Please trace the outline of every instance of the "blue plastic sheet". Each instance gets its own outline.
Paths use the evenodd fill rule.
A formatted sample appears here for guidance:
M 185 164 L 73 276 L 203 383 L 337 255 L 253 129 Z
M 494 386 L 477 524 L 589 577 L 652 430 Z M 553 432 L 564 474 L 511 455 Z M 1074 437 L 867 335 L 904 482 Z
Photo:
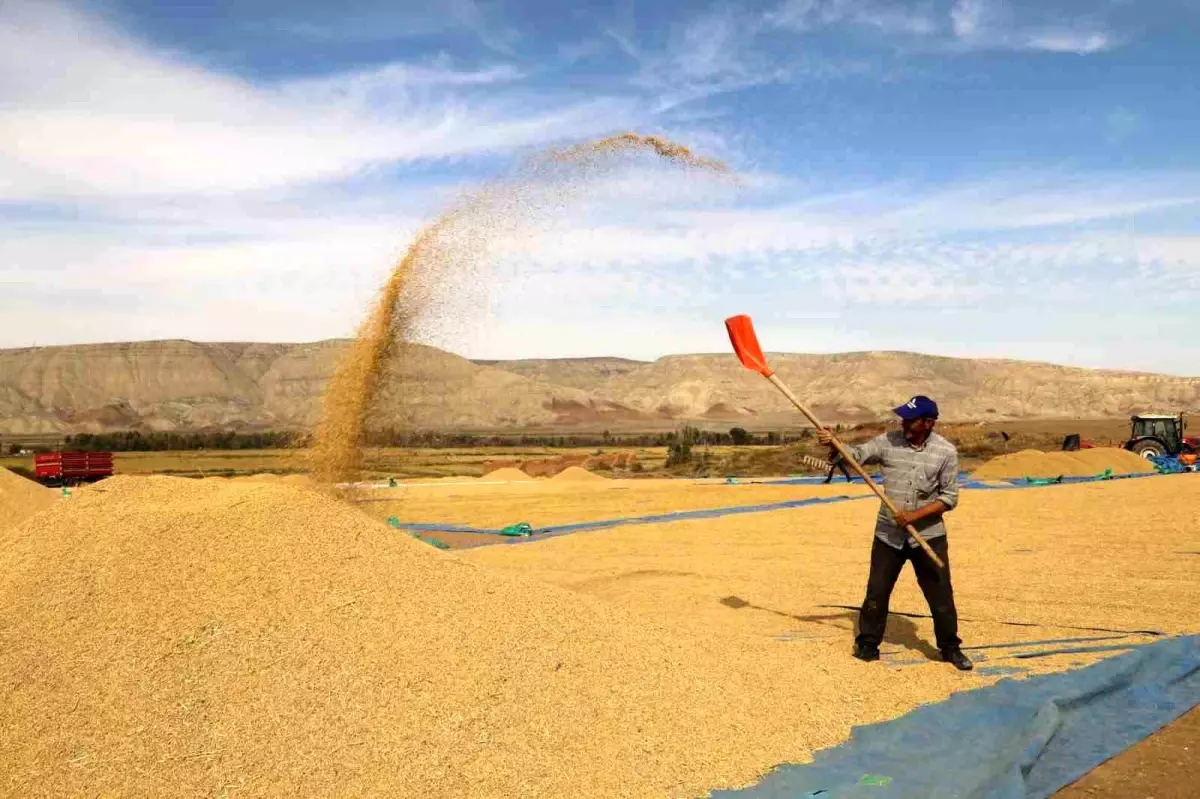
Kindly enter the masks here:
M 1160 473 L 1169 474 L 1182 473 L 1187 471 L 1186 467 L 1182 465 L 1181 461 L 1178 456 L 1151 456 L 1149 459 Z
M 979 490 L 1004 490 L 1022 488 L 1047 487 L 1053 485 L 1075 484 L 1152 477 L 1159 476 L 1158 472 L 1135 474 L 1100 474 L 1088 476 L 1065 476 L 1048 484 L 1031 483 L 1024 478 L 982 481 L 972 479 L 969 473 L 960 472 L 959 477 L 960 487 Z M 808 485 L 823 484 L 826 478 L 818 476 L 805 476 L 758 482 L 764 485 Z M 881 475 L 872 475 L 872 480 L 881 486 L 884 482 Z M 832 484 L 845 484 L 845 479 L 838 475 Z M 852 481 L 855 484 L 864 484 L 863 480 L 855 474 Z
M 1065 476 L 1055 482 L 1046 484 L 1031 483 L 1024 479 L 993 481 L 986 482 L 969 479 L 960 482 L 960 487 L 975 490 L 1001 490 L 1035 488 L 1047 488 L 1056 485 L 1063 485 L 1155 477 L 1159 474 L 1151 473 L 1099 476 Z
M 875 498 L 873 494 L 852 496 L 842 495 L 833 497 L 811 498 L 773 503 L 673 512 L 637 517 L 628 517 L 555 525 L 535 530 L 534 536 L 522 538 L 508 538 L 505 543 L 515 544 L 575 532 L 641 524 L 657 524 L 676 521 L 715 518 L 732 515 L 766 512 L 815 505 Z M 404 522 L 393 517 L 388 520 L 395 528 L 418 532 L 447 532 L 501 535 L 499 530 L 441 523 Z M 963 488 L 982 490 L 998 489 L 1003 490 L 1038 487 L 1030 485 L 1023 480 L 989 485 L 978 481 L 966 480 L 961 484 Z M 759 485 L 791 485 L 822 483 L 824 478 L 805 477 L 773 481 L 763 481 Z M 1099 477 L 1066 477 L 1061 483 L 1095 482 Z M 1125 479 L 1156 476 L 1153 474 L 1140 475 L 1123 475 L 1104 479 Z
M 738 799 L 794 799 L 801 796 L 828 799 L 950 799 L 1043 799 L 1200 704 L 1200 635 L 1164 639 L 1081 669 L 1021 680 L 1005 679 L 990 687 L 954 695 L 943 703 L 925 706 L 891 722 L 855 728 L 846 744 L 816 753 L 812 764 L 781 767 L 752 788 L 714 792 L 711 796 Z
M 536 538 L 543 538 L 549 535 L 558 535 L 581 531 L 640 524 L 655 524 L 684 520 L 716 518 L 731 515 L 763 512 L 817 505 L 874 498 L 873 494 L 866 495 L 811 498 L 774 503 L 672 512 L 638 517 L 627 517 L 548 526 L 534 530 Z M 499 530 L 435 523 L 402 522 L 393 517 L 388 520 L 391 525 L 399 529 L 422 532 L 452 532 L 501 535 Z M 509 539 L 513 544 L 531 538 Z

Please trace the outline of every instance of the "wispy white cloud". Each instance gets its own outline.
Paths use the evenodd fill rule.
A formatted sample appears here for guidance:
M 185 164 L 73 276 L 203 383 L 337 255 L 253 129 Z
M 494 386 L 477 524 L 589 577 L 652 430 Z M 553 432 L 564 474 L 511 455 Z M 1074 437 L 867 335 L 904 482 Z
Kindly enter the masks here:
M 1046 218 L 1043 207 L 1024 207 L 1045 185 L 1021 179 L 991 180 L 973 190 L 888 186 L 825 196 L 795 186 L 772 202 L 741 203 L 717 183 L 635 170 L 596 184 L 596 202 L 490 242 L 485 274 L 472 270 L 446 285 L 451 296 L 423 331 L 425 341 L 476 357 L 607 354 L 652 357 L 671 351 L 723 350 L 719 320 L 732 313 L 751 312 L 781 331 L 771 339 L 774 348 L 826 351 L 863 348 L 920 349 L 942 353 L 1047 358 L 1074 363 L 1200 371 L 1200 363 L 1182 351 L 1140 361 L 1127 297 L 1137 297 L 1151 317 L 1167 323 L 1200 302 L 1200 239 L 1188 234 L 1128 233 L 1141 208 L 1161 206 L 1178 198 L 1154 194 L 1164 176 L 1111 180 L 1138 204 L 1082 213 L 1103 225 L 1083 228 L 1070 217 Z M 349 334 L 421 220 L 398 198 L 379 197 L 343 207 L 334 201 L 299 208 L 267 201 L 201 202 L 194 208 L 161 209 L 151 235 L 108 226 L 64 239 L 54 230 L 10 231 L 0 242 L 0 274 L 17 314 L 68 301 L 72 290 L 90 298 L 86 326 L 108 338 L 183 337 L 199 339 L 306 340 Z M 1070 349 L 1063 308 L 1125 314 L 1122 337 L 1090 330 L 1088 348 Z M 27 344 L 34 329 L 43 344 L 95 337 L 70 323 L 48 332 L 10 316 L 0 346 Z M 1091 194 L 1107 200 L 1104 181 L 1076 178 L 1052 203 L 1077 204 Z M 1004 227 L 1022 213 L 1031 227 Z M 970 328 L 972 337 L 960 341 L 952 331 Z M 208 239 L 217 228 L 230 234 L 225 240 Z M 902 222 L 905 208 L 923 209 Z
M 648 53 L 636 47 L 624 37 L 610 33 L 640 64 L 635 84 L 658 94 L 657 111 L 662 111 L 712 95 L 741 90 L 753 86 L 787 81 L 791 73 L 791 66 L 757 45 L 756 38 L 763 29 L 763 18 L 734 6 L 717 6 L 687 19 L 673 27 L 666 45 L 661 52 Z
M 262 7 L 270 4 L 246 4 L 228 24 L 236 24 L 240 32 L 305 40 L 324 46 L 330 44 L 369 44 L 403 42 L 430 36 L 472 38 L 493 52 L 508 56 L 513 55 L 521 39 L 520 32 L 506 21 L 502 8 L 493 3 L 479 3 L 472 0 L 452 0 L 437 4 L 405 4 L 379 0 L 374 2 L 284 4 L 278 13 Z
M 1003 0 L 955 0 L 950 15 L 955 43 L 959 48 L 969 50 L 1023 50 L 1086 55 L 1104 51 L 1119 45 L 1119 39 L 1094 20 L 1061 18 L 1052 10 L 1044 10 L 1039 13 L 1029 11 L 1019 14 Z
M 376 167 L 422 160 L 502 153 L 620 125 L 633 108 L 628 102 L 605 99 L 552 100 L 515 87 L 506 93 L 502 104 L 480 89 L 513 83 L 521 74 L 506 64 L 467 72 L 443 63 L 389 65 L 372 70 L 263 86 L 215 73 L 155 50 L 90 17 L 62 6 L 17 1 L 0 17 L 0 89 L 9 101 L 0 112 L 0 198 L 11 200 L 73 196 L 242 191 L 348 177 Z M 53 69 L 46 69 L 46 53 L 54 53 Z
M 515 47 L 521 36 L 516 28 L 505 23 L 501 15 L 473 0 L 449 0 L 446 6 L 450 14 L 468 29 L 472 31 L 487 48 L 502 54 L 510 56 L 515 54 Z
M 469 69 L 440 58 L 276 83 L 248 82 L 156 49 L 90 16 L 30 3 L 6 4 L 0 30 L 0 174 L 0 199 L 24 205 L 0 229 L 0 279 L 6 286 L 0 346 L 113 338 L 303 340 L 348 334 L 417 226 L 462 187 L 448 182 L 417 186 L 393 174 L 405 164 L 499 154 L 651 121 L 657 109 L 687 123 L 684 140 L 708 152 L 737 155 L 738 141 L 706 125 L 711 108 L 687 101 L 768 82 L 792 81 L 812 65 L 762 46 L 762 36 L 779 36 L 783 20 L 736 7 L 718 8 L 682 22 L 659 50 L 622 33 L 607 33 L 606 46 L 624 51 L 652 108 L 622 94 L 596 99 L 527 89 L 527 74 L 504 57 Z M 1012 175 L 932 187 L 900 183 L 821 191 L 781 174 L 752 175 L 736 196 L 723 184 L 634 169 L 591 184 L 590 201 L 546 224 L 495 239 L 486 260 L 495 282 L 461 274 L 457 304 L 426 331 L 430 342 L 482 357 L 617 353 L 648 358 L 668 351 L 725 350 L 721 315 L 746 310 L 776 321 L 785 331 L 771 346 L 796 349 L 904 348 L 1067 359 L 1072 333 L 1048 308 L 1121 309 L 1126 296 L 1154 297 L 1153 319 L 1170 321 L 1200 302 L 1200 246 L 1192 227 L 1169 224 L 1200 202 L 1200 176 L 1184 173 Z M 1099 45 L 1046 38 L 1054 34 L 1117 36 L 1103 28 L 1005 12 L 997 3 L 814 2 L 790 2 L 792 36 L 838 25 L 958 53 L 982 49 L 1095 51 Z M 1088 335 L 1092 365 L 1121 364 L 1140 344 L 1100 331 Z M 1148 366 L 1200 372 L 1200 360 L 1181 349 Z M 73 308 L 52 331 L 32 323 L 48 309 Z M 1017 342 L 1013 330 L 1022 324 L 1034 332 Z M 954 332 L 970 327 L 971 340 L 959 343 Z
M 1083 54 L 1100 52 L 1117 46 L 1121 41 L 1097 19 L 1071 19 L 1051 9 L 1022 8 L 1019 12 L 1004 0 L 911 0 L 893 2 L 881 0 L 786 0 L 766 15 L 766 20 L 777 27 L 802 33 L 810 33 L 832 28 L 846 28 L 866 31 L 913 46 L 930 47 L 963 53 L 981 50 L 1020 50 Z
M 800 31 L 811 31 L 827 27 L 842 25 L 872 29 L 888 34 L 923 36 L 935 33 L 942 27 L 933 2 L 888 2 L 884 0 L 786 0 L 766 15 L 767 21 L 779 27 Z
M 1099 21 L 1070 19 L 1036 8 L 1023 8 L 1019 13 L 1002 0 L 785 0 L 762 13 L 739 5 L 715 5 L 676 22 L 665 45 L 657 49 L 640 44 L 630 32 L 608 27 L 604 34 L 638 66 L 633 84 L 656 95 L 658 112 L 674 109 L 713 96 L 765 85 L 865 75 L 881 68 L 862 59 L 809 55 L 802 46 L 779 46 L 779 34 L 807 37 L 835 30 L 858 31 L 895 49 L 957 54 L 994 50 L 1089 54 L 1111 49 L 1121 41 Z
M 952 187 L 924 197 L 893 202 L 875 218 L 873 224 L 879 228 L 942 231 L 987 230 L 1000 231 L 1082 224 L 1121 218 L 1130 218 L 1157 211 L 1200 205 L 1200 176 L 1185 174 L 1083 176 L 1042 172 L 1037 177 L 992 179 Z

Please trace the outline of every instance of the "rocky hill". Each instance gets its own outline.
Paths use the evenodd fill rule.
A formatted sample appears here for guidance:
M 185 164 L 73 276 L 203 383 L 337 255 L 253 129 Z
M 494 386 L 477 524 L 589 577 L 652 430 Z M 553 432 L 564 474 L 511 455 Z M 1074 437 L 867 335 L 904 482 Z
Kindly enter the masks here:
M 245 429 L 304 429 L 318 421 L 325 385 L 348 342 L 335 340 L 304 344 L 207 343 L 163 341 L 0 350 L 0 434 L 47 434 L 121 429 L 168 430 L 222 428 Z M 797 424 L 800 419 L 768 383 L 740 367 L 732 354 L 668 356 L 650 363 L 614 358 L 498 361 L 473 361 L 430 347 L 410 344 L 398 354 L 373 424 L 444 429 L 591 427 L 629 428 L 669 425 L 682 420 L 750 425 Z M 867 352 L 829 355 L 773 354 L 769 358 L 783 379 L 823 417 L 833 421 L 862 421 L 885 416 L 889 408 L 916 392 L 937 397 L 948 420 L 1121 417 L 1138 411 L 1200 411 L 1200 379 L 1127 372 L 1082 369 L 1017 361 L 957 359 L 897 352 Z

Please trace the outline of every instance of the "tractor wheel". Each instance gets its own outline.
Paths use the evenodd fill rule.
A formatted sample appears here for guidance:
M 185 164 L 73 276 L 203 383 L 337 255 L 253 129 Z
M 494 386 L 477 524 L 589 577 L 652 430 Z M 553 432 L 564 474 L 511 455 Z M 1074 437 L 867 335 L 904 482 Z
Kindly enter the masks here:
M 1134 452 L 1144 459 L 1149 459 L 1152 457 L 1161 457 L 1165 455 L 1165 448 L 1158 442 L 1153 440 L 1140 442 L 1134 447 Z

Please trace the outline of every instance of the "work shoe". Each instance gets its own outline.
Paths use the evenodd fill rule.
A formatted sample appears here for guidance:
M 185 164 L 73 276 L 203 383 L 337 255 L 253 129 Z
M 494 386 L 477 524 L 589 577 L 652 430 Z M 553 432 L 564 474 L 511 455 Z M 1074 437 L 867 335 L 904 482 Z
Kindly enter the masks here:
M 880 656 L 879 648 L 863 644 L 856 644 L 853 656 L 858 659 L 867 662 L 877 661 Z
M 973 669 L 973 663 L 961 650 L 943 651 L 943 659 L 953 665 L 960 671 L 969 671 Z

